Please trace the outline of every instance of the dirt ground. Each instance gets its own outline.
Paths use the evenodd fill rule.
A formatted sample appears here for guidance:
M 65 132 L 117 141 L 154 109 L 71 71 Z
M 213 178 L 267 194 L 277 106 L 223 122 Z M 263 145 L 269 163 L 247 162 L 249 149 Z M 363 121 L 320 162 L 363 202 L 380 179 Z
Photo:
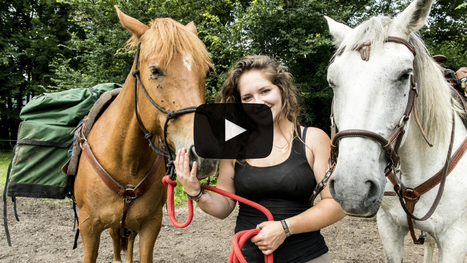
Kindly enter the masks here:
M 73 228 L 74 224 L 74 218 L 71 201 L 44 200 L 40 199 L 20 198 L 17 202 L 17 209 L 20 221 L 15 220 L 11 200 L 7 202 L 8 214 L 8 223 L 13 247 L 8 246 L 4 229 L 3 219 L 1 220 L 0 239 L 0 262 L 11 263 L 25 262 L 29 263 L 66 262 L 82 262 L 84 252 L 80 239 L 77 250 L 72 249 L 75 232 Z M 162 228 L 154 249 L 154 262 L 168 263 L 181 262 L 226 262 L 229 256 L 235 221 L 236 211 L 225 220 L 220 220 L 208 215 L 196 208 L 194 218 L 191 224 L 183 229 L 178 229 L 172 225 L 165 211 Z M 362 262 L 384 262 L 384 254 L 374 218 L 368 219 L 347 217 L 322 231 L 330 251 L 332 262 L 338 263 L 349 262 L 353 263 Z M 405 241 L 404 262 L 423 262 L 423 247 L 414 245 L 408 235 Z M 102 233 L 98 262 L 112 263 L 112 246 L 110 237 L 106 231 Z M 176 209 L 176 215 L 180 222 L 184 222 L 187 214 L 186 205 Z M 134 255 L 135 262 L 139 262 L 139 256 L 137 246 Z M 3 209 L 3 201 L 0 208 Z

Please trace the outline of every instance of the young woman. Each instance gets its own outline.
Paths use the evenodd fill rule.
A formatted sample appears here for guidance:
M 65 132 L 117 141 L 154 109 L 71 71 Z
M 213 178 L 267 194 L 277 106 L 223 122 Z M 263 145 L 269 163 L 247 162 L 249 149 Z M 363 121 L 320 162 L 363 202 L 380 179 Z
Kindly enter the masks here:
M 260 159 L 236 160 L 226 159 L 220 160 L 217 187 L 261 204 L 271 211 L 276 221 L 268 221 L 260 211 L 240 203 L 235 232 L 248 229 L 261 228 L 260 232 L 244 245 L 242 252 L 248 262 L 264 262 L 264 256 L 273 253 L 275 262 L 331 262 L 328 253 L 328 249 L 319 230 L 341 219 L 345 215 L 338 204 L 333 200 L 327 186 L 321 193 L 321 200 L 311 208 L 309 199 L 316 184 L 322 180 L 326 171 L 330 150 L 330 138 L 321 130 L 313 127 L 305 128 L 298 125 L 297 118 L 299 111 L 293 79 L 286 67 L 280 65 L 273 59 L 267 56 L 247 56 L 235 64 L 228 73 L 221 92 L 222 96 L 221 102 L 230 103 L 261 103 L 270 107 L 273 118 L 274 139 L 272 152 L 268 157 Z M 226 218 L 234 209 L 236 204 L 234 200 L 215 193 L 203 191 L 196 177 L 196 162 L 190 171 L 188 154 L 184 148 L 177 152 L 175 163 L 178 179 L 189 196 L 196 196 L 198 206 L 207 213 L 221 219 Z

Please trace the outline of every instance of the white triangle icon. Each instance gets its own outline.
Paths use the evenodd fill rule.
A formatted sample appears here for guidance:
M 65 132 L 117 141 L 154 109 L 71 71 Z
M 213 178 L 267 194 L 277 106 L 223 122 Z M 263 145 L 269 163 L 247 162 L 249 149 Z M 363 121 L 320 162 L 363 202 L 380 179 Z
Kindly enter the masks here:
M 247 130 L 233 123 L 226 119 L 225 120 L 225 141 L 227 141 L 233 138 L 246 131 Z

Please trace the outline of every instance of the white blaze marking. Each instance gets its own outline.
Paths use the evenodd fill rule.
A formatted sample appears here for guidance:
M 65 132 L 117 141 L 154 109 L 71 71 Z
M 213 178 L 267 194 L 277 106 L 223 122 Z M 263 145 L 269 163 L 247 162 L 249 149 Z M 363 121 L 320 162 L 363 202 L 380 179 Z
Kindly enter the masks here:
M 183 63 L 186 68 L 190 71 L 191 71 L 191 69 L 192 57 L 188 56 L 185 56 L 181 59 L 183 59 Z

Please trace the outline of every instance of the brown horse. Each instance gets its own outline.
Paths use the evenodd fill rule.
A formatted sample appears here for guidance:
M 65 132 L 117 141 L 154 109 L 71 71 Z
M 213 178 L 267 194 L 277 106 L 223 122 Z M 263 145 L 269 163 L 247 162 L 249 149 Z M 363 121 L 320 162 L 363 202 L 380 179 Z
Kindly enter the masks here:
M 203 159 L 195 154 L 193 139 L 193 124 L 194 114 L 172 114 L 183 108 L 197 106 L 205 102 L 205 76 L 212 64 L 205 46 L 199 39 L 193 22 L 185 26 L 169 18 L 152 20 L 149 27 L 135 19 L 124 14 L 116 7 L 121 24 L 133 34 L 128 44 L 134 47 L 139 46 L 132 73 L 137 66 L 138 72 L 129 74 L 120 93 L 95 123 L 87 137 L 86 143 L 102 168 L 117 185 L 124 186 L 130 185 L 135 186 L 131 191 L 135 192 L 138 198 L 122 199 L 122 191 L 113 191 L 96 170 L 89 156 L 82 153 L 74 187 L 76 202 L 79 208 L 79 228 L 84 248 L 84 262 L 96 262 L 101 232 L 109 227 L 114 245 L 114 262 L 120 261 L 120 238 L 119 231 L 125 199 L 132 201 L 123 224 L 125 228 L 134 232 L 130 237 L 126 262 L 132 262 L 132 252 L 135 233 L 140 235 L 139 242 L 140 262 L 153 262 L 153 248 L 162 223 L 162 208 L 166 200 L 166 188 L 161 181 L 166 172 L 164 167 L 157 172 L 152 182 L 142 194 L 143 187 L 137 188 L 153 165 L 158 155 L 148 143 L 148 139 L 156 146 L 161 141 L 166 142 L 166 155 L 174 156 L 173 152 L 183 147 L 190 150 L 190 160 L 197 161 L 199 178 L 203 178 L 213 174 L 217 167 L 217 161 Z M 135 76 L 139 76 L 139 82 L 135 82 Z M 167 113 L 172 113 L 171 117 L 167 117 Z

